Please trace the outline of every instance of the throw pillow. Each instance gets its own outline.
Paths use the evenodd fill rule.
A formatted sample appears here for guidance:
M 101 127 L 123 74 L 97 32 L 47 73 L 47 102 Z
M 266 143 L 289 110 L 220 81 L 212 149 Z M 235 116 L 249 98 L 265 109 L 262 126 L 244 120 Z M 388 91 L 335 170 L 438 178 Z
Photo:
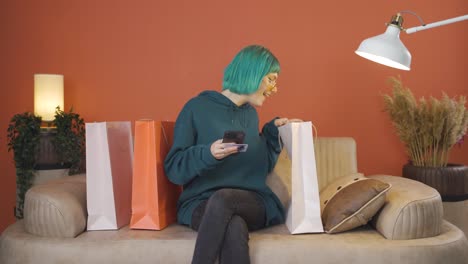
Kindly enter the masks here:
M 285 147 L 280 154 L 277 161 L 276 165 L 274 169 L 268 176 L 266 180 L 266 183 L 270 188 L 277 196 L 281 202 L 284 208 L 288 208 L 291 200 L 292 184 L 291 175 L 291 171 L 292 161 L 288 158 Z
M 325 232 L 330 233 L 336 233 L 346 231 L 366 224 L 378 211 L 384 205 L 386 193 L 391 187 L 391 185 L 375 179 L 366 178 L 361 174 L 353 174 L 348 176 L 338 178 L 327 186 L 320 194 L 322 214 L 322 220 Z

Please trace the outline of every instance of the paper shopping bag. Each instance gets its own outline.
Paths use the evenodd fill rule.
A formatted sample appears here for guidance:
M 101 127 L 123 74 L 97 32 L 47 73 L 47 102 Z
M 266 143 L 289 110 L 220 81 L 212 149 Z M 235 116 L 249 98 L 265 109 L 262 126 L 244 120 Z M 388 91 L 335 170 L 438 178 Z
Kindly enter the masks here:
M 320 201 L 315 156 L 312 129 L 312 122 L 291 122 L 279 128 L 280 136 L 286 150 L 288 156 L 291 160 L 291 197 L 289 205 L 287 209 L 286 225 L 291 234 L 312 233 L 324 232 L 320 212 Z
M 174 127 L 174 122 L 163 122 L 151 120 L 141 120 L 135 122 L 135 141 L 134 156 L 132 206 L 132 212 L 130 228 L 135 229 L 140 229 L 161 230 L 170 224 L 176 221 L 176 204 L 181 191 L 181 187 L 170 182 L 166 176 L 164 170 L 164 160 L 172 144 L 172 138 Z
M 130 122 L 101 122 L 97 123 L 86 123 L 86 160 L 87 172 L 86 177 L 88 217 L 87 230 L 114 230 L 128 224 L 130 220 L 131 210 L 131 195 L 133 148 Z

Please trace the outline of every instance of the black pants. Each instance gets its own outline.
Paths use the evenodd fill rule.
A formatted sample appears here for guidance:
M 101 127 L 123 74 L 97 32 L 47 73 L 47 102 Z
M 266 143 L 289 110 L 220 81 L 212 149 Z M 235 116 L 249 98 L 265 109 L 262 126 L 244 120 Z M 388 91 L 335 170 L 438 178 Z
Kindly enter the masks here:
M 249 238 L 249 231 L 256 230 L 265 227 L 265 209 L 263 201 L 255 192 L 236 189 L 220 189 L 213 194 L 207 201 L 201 203 L 194 211 L 192 216 L 191 227 L 198 232 L 192 264 L 203 263 L 214 263 L 218 256 L 220 264 L 233 263 L 241 264 L 246 263 L 250 263 L 249 248 L 248 244 Z

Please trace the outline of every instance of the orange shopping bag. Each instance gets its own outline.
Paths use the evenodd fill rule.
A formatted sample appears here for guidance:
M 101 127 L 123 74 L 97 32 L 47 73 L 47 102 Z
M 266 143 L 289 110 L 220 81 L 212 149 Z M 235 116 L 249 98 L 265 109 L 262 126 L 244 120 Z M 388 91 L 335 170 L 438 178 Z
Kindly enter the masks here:
M 182 188 L 170 182 L 167 178 L 164 171 L 164 160 L 172 144 L 172 140 L 174 127 L 174 122 L 165 122 L 150 120 L 140 120 L 135 122 L 134 158 L 133 169 L 132 202 L 132 212 L 130 228 L 135 229 L 142 229 L 161 230 L 170 224 L 176 221 L 176 204 Z

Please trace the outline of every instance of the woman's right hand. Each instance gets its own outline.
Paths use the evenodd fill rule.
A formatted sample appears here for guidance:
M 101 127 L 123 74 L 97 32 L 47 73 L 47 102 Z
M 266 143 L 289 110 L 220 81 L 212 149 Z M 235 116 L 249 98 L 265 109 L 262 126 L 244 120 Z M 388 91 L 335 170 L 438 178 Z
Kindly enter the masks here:
M 224 140 L 220 139 L 212 143 L 211 147 L 210 148 L 211 153 L 215 159 L 220 160 L 230 155 L 238 152 L 238 147 L 236 146 L 229 146 L 226 144 L 221 142 Z
M 274 122 L 275 126 L 280 127 L 288 123 L 295 122 L 303 122 L 303 120 L 295 118 L 291 119 L 285 118 L 278 118 L 277 120 L 276 118 Z

